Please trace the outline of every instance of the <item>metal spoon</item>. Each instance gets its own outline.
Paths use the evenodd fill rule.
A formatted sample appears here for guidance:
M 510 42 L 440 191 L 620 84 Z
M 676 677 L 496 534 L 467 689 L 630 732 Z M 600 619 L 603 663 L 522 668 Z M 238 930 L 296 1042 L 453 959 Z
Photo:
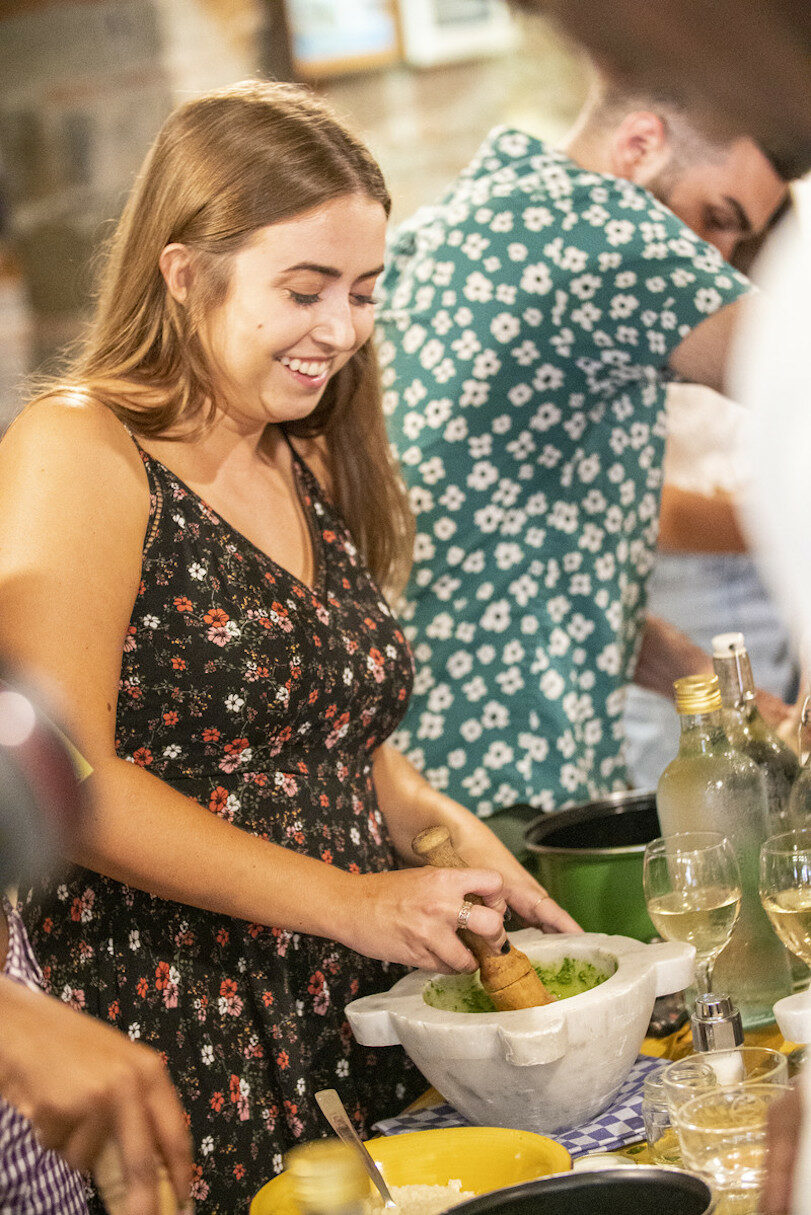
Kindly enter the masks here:
M 399 1209 L 390 1192 L 376 1164 L 354 1129 L 344 1105 L 337 1091 L 332 1088 L 316 1092 L 315 1099 L 325 1117 L 340 1140 L 357 1151 L 369 1176 L 384 1200 L 384 1209 L 395 1211 Z

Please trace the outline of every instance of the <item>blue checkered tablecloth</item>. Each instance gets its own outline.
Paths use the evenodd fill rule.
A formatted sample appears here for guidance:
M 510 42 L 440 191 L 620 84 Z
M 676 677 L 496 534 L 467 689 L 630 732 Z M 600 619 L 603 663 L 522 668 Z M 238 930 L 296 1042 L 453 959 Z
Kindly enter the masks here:
M 663 1067 L 663 1059 L 639 1055 L 611 1106 L 592 1121 L 570 1131 L 554 1133 L 554 1139 L 565 1147 L 573 1158 L 595 1151 L 611 1151 L 644 1138 L 644 1128 L 641 1112 L 644 1078 L 651 1072 Z M 392 1135 L 419 1130 L 474 1125 L 446 1103 L 378 1122 L 373 1129 L 377 1134 Z

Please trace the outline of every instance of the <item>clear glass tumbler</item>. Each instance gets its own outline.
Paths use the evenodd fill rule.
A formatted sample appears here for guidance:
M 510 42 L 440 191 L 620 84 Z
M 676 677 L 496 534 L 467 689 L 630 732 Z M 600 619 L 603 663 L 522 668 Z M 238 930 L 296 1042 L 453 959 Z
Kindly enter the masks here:
M 766 1123 L 769 1106 L 789 1090 L 785 1084 L 752 1082 L 708 1090 L 672 1110 L 684 1165 L 704 1176 L 712 1184 L 727 1210 L 741 1214 L 757 1211 L 759 1191 L 765 1175 Z

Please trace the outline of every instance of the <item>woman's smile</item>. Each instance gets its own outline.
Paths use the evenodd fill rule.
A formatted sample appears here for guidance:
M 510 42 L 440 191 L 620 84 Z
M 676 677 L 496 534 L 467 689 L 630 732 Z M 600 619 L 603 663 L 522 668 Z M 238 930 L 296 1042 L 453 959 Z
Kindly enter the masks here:
M 277 360 L 297 382 L 311 389 L 319 389 L 325 385 L 330 375 L 332 363 L 332 359 L 309 359 L 287 356 L 282 356 Z

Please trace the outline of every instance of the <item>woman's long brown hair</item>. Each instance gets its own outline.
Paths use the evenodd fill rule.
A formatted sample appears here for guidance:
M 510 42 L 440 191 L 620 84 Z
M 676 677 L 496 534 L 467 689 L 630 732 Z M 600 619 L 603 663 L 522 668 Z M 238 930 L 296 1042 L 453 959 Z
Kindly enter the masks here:
M 343 127 L 327 106 L 302 87 L 253 80 L 196 98 L 177 109 L 166 121 L 144 163 L 112 239 L 101 278 L 96 313 L 83 347 L 65 376 L 40 395 L 79 395 L 104 403 L 139 436 L 183 439 L 203 432 L 213 419 L 217 398 L 198 335 L 203 320 L 228 294 L 230 258 L 262 227 L 290 219 L 338 197 L 360 193 L 381 204 L 388 216 L 391 203 L 380 169 L 364 145 Z M 395 590 L 404 584 L 412 558 L 413 518 L 386 439 L 375 354 L 370 340 L 329 383 L 313 415 L 285 428 L 292 436 L 325 436 L 336 504 L 379 584 Z M 164 246 L 177 242 L 188 246 L 200 268 L 185 306 L 179 306 L 167 291 L 158 263 Z

